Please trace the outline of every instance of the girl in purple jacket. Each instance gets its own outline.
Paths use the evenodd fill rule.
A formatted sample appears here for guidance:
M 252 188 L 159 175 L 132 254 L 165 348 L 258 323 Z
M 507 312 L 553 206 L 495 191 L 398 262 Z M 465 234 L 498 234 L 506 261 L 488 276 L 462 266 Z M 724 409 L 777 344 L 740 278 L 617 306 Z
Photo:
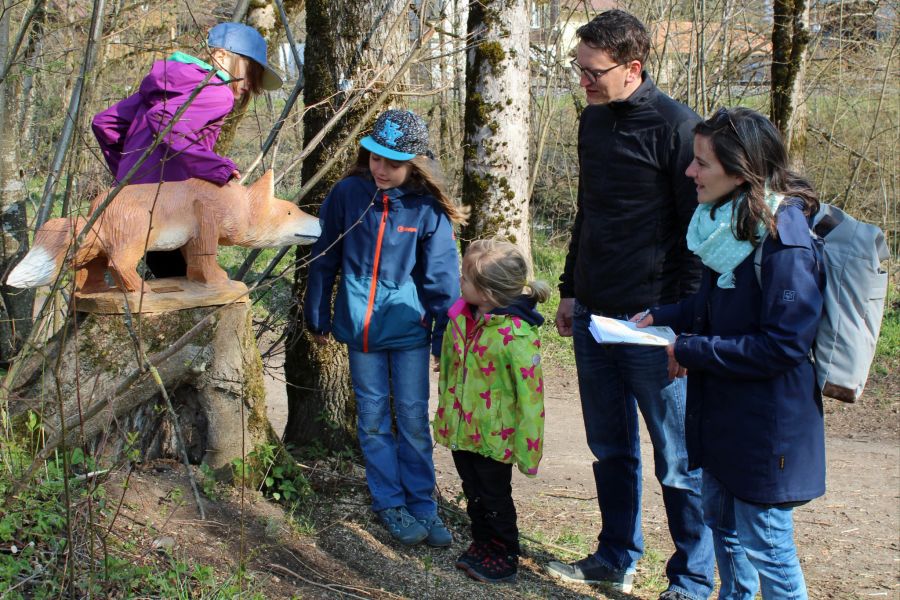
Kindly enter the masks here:
M 267 65 L 265 40 L 254 28 L 231 22 L 218 24 L 210 30 L 207 42 L 210 49 L 209 62 L 181 52 L 176 52 L 164 60 L 157 60 L 141 83 L 137 92 L 96 115 L 92 122 L 92 128 L 108 165 L 117 182 L 133 184 L 170 182 L 198 178 L 223 186 L 232 179 L 240 179 L 240 172 L 229 158 L 218 155 L 213 149 L 225 118 L 236 107 L 244 107 L 253 95 L 280 87 L 283 80 Z M 184 273 L 183 261 L 177 252 L 170 252 L 162 264 L 150 257 L 148 265 L 157 277 Z M 178 110 L 187 103 L 197 87 L 201 87 L 180 117 L 163 136 Z M 159 143 L 142 163 L 137 163 L 158 138 Z

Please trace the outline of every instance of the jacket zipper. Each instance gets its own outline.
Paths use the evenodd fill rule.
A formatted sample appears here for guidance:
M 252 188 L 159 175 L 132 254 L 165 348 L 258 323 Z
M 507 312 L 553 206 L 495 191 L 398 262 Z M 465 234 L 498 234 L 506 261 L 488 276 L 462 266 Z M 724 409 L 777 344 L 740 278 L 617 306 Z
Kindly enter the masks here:
M 461 368 L 462 368 L 462 384 L 457 383 L 457 387 L 461 385 L 463 390 L 465 387 L 465 382 L 467 378 L 467 358 L 470 347 L 480 339 L 481 330 L 484 324 L 483 319 L 479 322 L 476 322 L 471 339 L 465 339 L 468 337 L 463 334 L 463 344 Z M 462 428 L 463 414 L 464 410 L 460 399 L 459 421 L 456 430 L 456 446 L 459 447 L 459 441 Z M 461 392 L 458 397 L 459 398 L 462 396 Z M 453 324 L 456 326 L 455 319 Z
M 368 352 L 368 336 L 371 319 L 374 309 L 381 251 L 386 222 L 389 210 L 389 198 L 387 194 L 383 194 L 383 211 L 376 242 L 373 270 L 363 330 L 363 352 Z

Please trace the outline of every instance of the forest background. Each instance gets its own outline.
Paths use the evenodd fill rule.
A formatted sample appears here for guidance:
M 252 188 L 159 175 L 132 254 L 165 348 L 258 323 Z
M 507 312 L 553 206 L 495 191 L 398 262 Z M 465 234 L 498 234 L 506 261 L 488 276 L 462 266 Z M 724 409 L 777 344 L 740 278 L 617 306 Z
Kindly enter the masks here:
M 884 230 L 894 258 L 900 250 L 898 45 L 897 2 L 874 0 L 755 1 L 751 0 L 515 1 L 265 1 L 4 0 L 0 23 L 0 240 L 0 269 L 4 274 L 23 256 L 36 225 L 51 217 L 84 213 L 92 197 L 113 185 L 90 129 L 90 116 L 133 92 L 152 62 L 181 49 L 203 57 L 205 32 L 218 21 L 240 19 L 258 28 L 268 39 L 270 61 L 287 77 L 283 89 L 260 97 L 227 123 L 216 150 L 233 158 L 248 182 L 274 167 L 277 193 L 313 213 L 355 152 L 356 142 L 380 110 L 389 106 L 410 108 L 430 120 L 433 150 L 442 164 L 452 196 L 473 207 L 473 221 L 460 231 L 461 242 L 489 235 L 509 236 L 533 257 L 538 273 L 552 282 L 558 277 L 575 211 L 577 187 L 576 131 L 585 98 L 569 65 L 576 28 L 602 9 L 623 8 L 639 16 L 651 29 L 653 48 L 647 70 L 662 89 L 706 117 L 721 106 L 749 106 L 771 116 L 787 137 L 796 166 L 810 177 L 821 198 Z M 90 439 L 73 447 L 61 446 L 24 489 L 14 484 L 31 465 L 40 443 L 40 413 L 34 416 L 24 437 L 11 426 L 4 394 L 0 526 L 0 595 L 99 596 L 133 586 L 151 595 L 170 585 L 178 596 L 226 590 L 249 594 L 243 571 L 225 578 L 188 561 L 131 571 L 126 584 L 109 577 L 110 566 L 134 549 L 111 551 L 106 546 L 116 518 L 102 509 L 103 480 L 82 476 L 87 468 L 112 478 L 153 457 L 127 452 L 114 458 L 94 456 Z M 266 364 L 284 364 L 288 411 L 284 439 L 301 456 L 338 457 L 338 464 L 354 454 L 354 410 L 341 347 L 316 348 L 297 322 L 307 252 L 255 252 L 230 247 L 219 254 L 230 274 L 254 286 L 254 328 Z M 8 395 L 16 362 L 41 351 L 41 342 L 66 326 L 66 286 L 37 296 L 0 285 L 0 360 L 7 369 L 3 392 Z M 894 259 L 885 264 L 891 275 L 883 332 L 866 406 L 896 423 L 897 372 L 900 367 L 900 308 L 897 297 L 898 267 Z M 234 473 L 259 472 L 250 487 L 292 507 L 316 490 L 302 469 L 284 464 L 278 443 L 249 450 Z M 571 367 L 571 349 L 547 327 L 546 360 Z M 204 474 L 211 496 L 222 492 L 212 475 Z M 555 298 L 544 311 L 555 312 Z

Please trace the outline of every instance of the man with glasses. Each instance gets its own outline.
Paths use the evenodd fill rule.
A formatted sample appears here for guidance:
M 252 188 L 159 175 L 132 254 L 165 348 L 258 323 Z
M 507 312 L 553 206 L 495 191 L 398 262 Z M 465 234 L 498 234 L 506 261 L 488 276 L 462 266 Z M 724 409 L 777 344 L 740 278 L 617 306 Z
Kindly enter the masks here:
M 693 127 L 700 119 L 692 110 L 662 93 L 643 69 L 649 53 L 650 37 L 642 22 L 626 12 L 610 9 L 577 30 L 580 39 L 572 65 L 587 96 L 588 106 L 581 115 L 579 129 L 580 174 L 577 211 L 564 271 L 560 279 L 561 300 L 555 323 L 561 336 L 572 336 L 588 445 L 596 458 L 593 468 L 602 520 L 597 552 L 572 564 L 551 561 L 547 568 L 551 575 L 567 581 L 607 585 L 630 593 L 636 564 L 644 551 L 641 524 L 641 465 L 638 410 L 642 413 L 653 445 L 656 476 L 659 480 L 675 552 L 666 565 L 669 586 L 660 600 L 706 599 L 713 588 L 713 552 L 710 533 L 702 521 L 700 470 L 689 471 L 684 433 L 685 380 L 669 369 L 665 347 L 598 345 L 587 329 L 591 313 L 625 319 L 651 306 L 674 302 L 697 290 L 702 264 L 686 249 L 685 230 L 697 205 L 695 185 L 684 173 L 692 158 Z

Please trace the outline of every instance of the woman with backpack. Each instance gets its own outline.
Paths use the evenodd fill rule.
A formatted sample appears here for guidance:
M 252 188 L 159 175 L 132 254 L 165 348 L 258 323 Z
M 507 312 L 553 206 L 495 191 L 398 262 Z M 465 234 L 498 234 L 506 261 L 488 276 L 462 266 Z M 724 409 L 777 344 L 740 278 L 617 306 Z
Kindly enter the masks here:
M 671 377 L 689 373 L 685 430 L 691 467 L 703 467 L 704 518 L 712 530 L 721 584 L 719 599 L 752 599 L 759 590 L 763 599 L 806 599 L 806 586 L 794 544 L 792 509 L 825 493 L 824 413 L 810 352 L 822 314 L 825 279 L 819 246 L 808 230 L 820 203 L 808 180 L 789 169 L 787 153 L 778 131 L 764 116 L 747 108 L 723 109 L 695 127 L 694 158 L 686 172 L 696 183 L 699 204 L 687 233 L 688 247 L 700 256 L 705 266 L 700 291 L 680 303 L 656 308 L 638 321 L 638 326 L 669 325 L 680 335 L 669 348 Z M 759 280 L 754 265 L 755 246 L 763 243 Z

